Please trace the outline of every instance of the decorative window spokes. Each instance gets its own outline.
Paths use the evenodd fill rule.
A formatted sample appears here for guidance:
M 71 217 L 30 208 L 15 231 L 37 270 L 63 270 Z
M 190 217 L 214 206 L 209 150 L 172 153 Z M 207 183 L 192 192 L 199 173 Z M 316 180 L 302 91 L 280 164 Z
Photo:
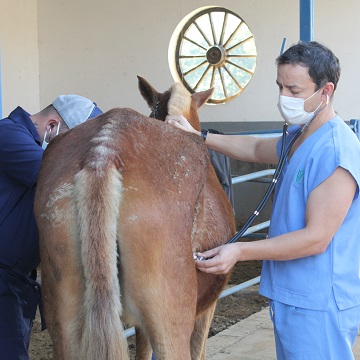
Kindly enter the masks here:
M 169 59 L 172 75 L 176 81 L 182 81 L 191 92 L 200 91 L 213 87 L 214 91 L 209 103 L 223 103 L 229 101 L 239 95 L 249 82 L 255 70 L 256 64 L 256 49 L 254 36 L 244 21 L 235 13 L 227 9 L 219 7 L 204 7 L 190 14 L 178 25 L 172 37 L 169 48 Z

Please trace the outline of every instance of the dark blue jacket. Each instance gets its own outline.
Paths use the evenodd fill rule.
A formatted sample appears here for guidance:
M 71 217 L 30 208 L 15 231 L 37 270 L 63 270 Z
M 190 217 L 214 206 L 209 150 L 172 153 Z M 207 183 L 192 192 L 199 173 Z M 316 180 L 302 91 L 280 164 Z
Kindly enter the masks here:
M 36 268 L 40 261 L 38 237 L 38 233 L 33 210 L 35 186 L 42 159 L 43 151 L 37 131 L 28 113 L 18 106 L 8 117 L 0 120 L 0 269 L 8 268 L 27 273 Z

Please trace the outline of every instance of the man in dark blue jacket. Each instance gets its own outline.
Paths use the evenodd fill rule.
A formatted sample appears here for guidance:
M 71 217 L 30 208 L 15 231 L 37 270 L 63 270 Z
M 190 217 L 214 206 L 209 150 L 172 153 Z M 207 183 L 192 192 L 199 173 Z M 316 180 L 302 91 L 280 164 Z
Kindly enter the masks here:
M 34 198 L 36 181 L 40 167 L 44 150 L 51 139 L 60 133 L 64 132 L 85 121 L 102 113 L 95 103 L 86 98 L 76 95 L 64 95 L 58 97 L 53 103 L 38 113 L 31 115 L 19 107 L 12 111 L 8 117 L 0 120 L 0 343 L 1 359 L 12 360 L 29 360 L 28 351 L 32 325 L 40 299 L 39 287 L 36 281 L 36 267 L 40 264 L 38 234 L 33 209 Z

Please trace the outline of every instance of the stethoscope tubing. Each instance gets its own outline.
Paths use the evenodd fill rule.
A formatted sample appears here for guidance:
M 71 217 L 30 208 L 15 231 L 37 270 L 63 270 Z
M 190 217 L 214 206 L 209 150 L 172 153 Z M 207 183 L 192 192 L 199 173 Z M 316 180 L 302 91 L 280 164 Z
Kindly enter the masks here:
M 239 231 L 229 240 L 228 240 L 227 244 L 237 242 L 241 238 L 251 225 L 263 209 L 270 197 L 281 174 L 288 155 L 293 145 L 298 138 L 304 130 L 306 126 L 300 128 L 286 148 L 285 145 L 288 125 L 286 122 L 283 128 L 282 139 L 282 144 L 279 161 L 276 168 L 271 182 L 269 186 L 262 199 L 254 211 L 249 217 Z

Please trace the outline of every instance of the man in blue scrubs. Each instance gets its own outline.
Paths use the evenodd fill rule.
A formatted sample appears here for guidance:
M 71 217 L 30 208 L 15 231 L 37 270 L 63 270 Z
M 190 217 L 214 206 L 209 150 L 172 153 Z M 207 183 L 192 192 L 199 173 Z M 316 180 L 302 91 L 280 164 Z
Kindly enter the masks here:
M 295 142 L 286 160 L 282 174 L 276 186 L 268 239 L 249 242 L 240 242 L 229 244 L 201 253 L 208 260 L 195 262 L 198 269 L 207 273 L 224 274 L 229 272 L 236 262 L 248 260 L 264 260 L 259 293 L 270 299 L 270 312 L 274 327 L 277 359 L 353 360 L 352 347 L 359 329 L 360 317 L 360 200 L 359 195 L 360 173 L 360 144 L 356 136 L 336 113 L 333 107 L 334 94 L 340 75 L 340 65 L 336 56 L 326 47 L 316 42 L 301 42 L 287 49 L 277 60 L 277 83 L 279 90 L 278 106 L 283 119 L 291 126 L 285 140 L 287 145 L 301 128 L 302 132 Z M 204 139 L 209 147 L 239 160 L 273 164 L 278 164 L 283 139 L 217 135 L 209 133 Z M 168 118 L 167 122 L 178 128 L 198 134 L 182 116 Z
M 64 95 L 58 97 L 53 103 L 38 113 L 31 115 L 19 106 L 12 111 L 8 117 L 0 120 L 0 358 L 8 360 L 22 360 L 29 359 L 28 350 L 30 339 L 32 324 L 40 298 L 39 286 L 36 282 L 36 268 L 40 263 L 39 253 L 38 234 L 33 209 L 35 187 L 44 149 L 52 138 L 101 113 L 100 109 L 89 99 L 76 95 Z

